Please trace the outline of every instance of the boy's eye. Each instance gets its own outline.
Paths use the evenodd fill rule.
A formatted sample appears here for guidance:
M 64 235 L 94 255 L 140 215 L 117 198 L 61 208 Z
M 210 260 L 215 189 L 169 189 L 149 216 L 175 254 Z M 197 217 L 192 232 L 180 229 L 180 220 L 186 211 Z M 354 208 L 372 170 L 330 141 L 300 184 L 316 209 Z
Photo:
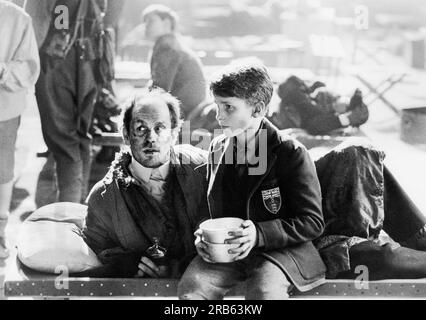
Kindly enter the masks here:
M 225 110 L 228 112 L 232 112 L 234 109 L 234 107 L 228 104 L 225 105 Z

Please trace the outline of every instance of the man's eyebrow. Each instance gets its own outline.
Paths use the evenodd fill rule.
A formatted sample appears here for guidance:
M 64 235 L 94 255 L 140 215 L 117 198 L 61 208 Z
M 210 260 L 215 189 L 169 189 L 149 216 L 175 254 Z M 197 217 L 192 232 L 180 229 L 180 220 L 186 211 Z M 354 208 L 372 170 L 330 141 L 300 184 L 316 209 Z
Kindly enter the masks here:
M 134 118 L 133 123 L 140 124 L 146 124 L 146 122 L 142 119 L 135 119 Z

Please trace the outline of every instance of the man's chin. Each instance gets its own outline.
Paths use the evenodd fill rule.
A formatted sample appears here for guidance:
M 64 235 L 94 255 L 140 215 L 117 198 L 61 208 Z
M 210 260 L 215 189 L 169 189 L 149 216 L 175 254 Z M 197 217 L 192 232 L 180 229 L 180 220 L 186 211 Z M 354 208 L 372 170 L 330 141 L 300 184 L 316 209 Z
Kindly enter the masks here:
M 149 168 L 156 168 L 162 165 L 165 161 L 161 161 L 159 154 L 152 154 L 150 155 L 145 155 L 144 158 L 140 162 L 144 167 Z

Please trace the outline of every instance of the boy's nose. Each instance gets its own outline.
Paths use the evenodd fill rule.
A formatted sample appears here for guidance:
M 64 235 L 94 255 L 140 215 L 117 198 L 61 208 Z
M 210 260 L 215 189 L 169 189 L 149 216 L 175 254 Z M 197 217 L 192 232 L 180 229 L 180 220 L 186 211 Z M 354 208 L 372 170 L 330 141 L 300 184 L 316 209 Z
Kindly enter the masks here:
M 216 110 L 216 117 L 217 121 L 223 121 L 225 119 L 225 115 L 223 111 L 219 106 Z

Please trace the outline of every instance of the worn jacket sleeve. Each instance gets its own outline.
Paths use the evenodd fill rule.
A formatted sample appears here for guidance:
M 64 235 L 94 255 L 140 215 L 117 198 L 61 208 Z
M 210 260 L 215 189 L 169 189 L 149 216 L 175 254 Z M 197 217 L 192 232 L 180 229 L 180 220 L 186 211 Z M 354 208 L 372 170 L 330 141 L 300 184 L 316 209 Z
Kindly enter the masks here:
M 96 185 L 87 199 L 88 211 L 83 232 L 85 241 L 94 252 L 99 255 L 103 251 L 117 246 L 115 241 L 111 238 L 110 234 L 112 234 L 110 230 L 112 224 L 108 215 L 108 207 L 107 200 L 103 198 L 101 190 Z
M 293 150 L 292 155 L 288 158 L 284 155 L 278 157 L 277 162 L 282 166 L 288 166 L 288 169 L 282 169 L 289 173 L 279 178 L 280 189 L 285 192 L 284 203 L 280 211 L 278 212 L 279 218 L 273 220 L 257 223 L 258 228 L 263 236 L 265 250 L 271 250 L 294 245 L 304 242 L 312 240 L 320 236 L 324 229 L 324 222 L 322 212 L 321 193 L 320 186 L 314 164 L 304 146 L 299 145 Z
M 14 92 L 30 89 L 34 86 L 38 78 L 40 70 L 40 65 L 38 48 L 31 20 L 29 17 L 27 19 L 23 20 L 25 24 L 23 31 L 22 37 L 17 48 L 15 50 L 13 57 L 10 61 L 0 61 L 0 87 L 7 91 Z

